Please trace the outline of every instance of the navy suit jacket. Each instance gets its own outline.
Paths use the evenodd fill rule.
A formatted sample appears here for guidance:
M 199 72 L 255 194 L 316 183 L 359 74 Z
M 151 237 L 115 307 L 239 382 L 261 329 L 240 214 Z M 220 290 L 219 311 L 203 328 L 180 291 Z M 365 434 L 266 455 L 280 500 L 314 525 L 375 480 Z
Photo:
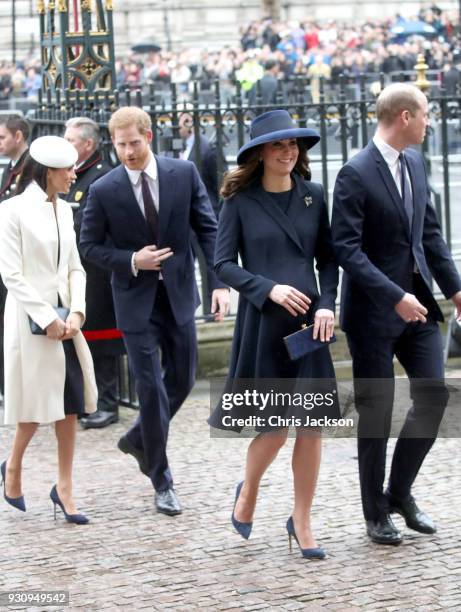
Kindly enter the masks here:
M 394 336 L 402 332 L 406 324 L 397 314 L 394 308 L 406 292 L 413 293 L 413 275 L 415 261 L 424 283 L 424 295 L 418 297 L 437 321 L 444 319 L 431 291 L 431 274 L 447 298 L 452 297 L 461 287 L 460 278 L 442 235 L 430 198 L 424 161 L 419 153 L 411 149 L 405 151 L 413 193 L 414 215 L 411 233 L 401 197 L 386 162 L 372 141 L 366 147 L 349 161 L 339 172 L 334 191 L 332 230 L 335 252 L 344 271 L 342 286 L 340 324 L 346 332 L 362 334 L 373 333 L 380 336 Z
M 218 151 L 217 147 L 211 145 L 206 137 L 200 135 L 200 149 L 201 177 L 207 190 L 209 198 L 216 216 L 219 216 L 220 203 L 218 179 L 218 155 L 222 155 Z M 188 160 L 194 162 L 198 167 L 198 162 L 195 145 L 193 146 L 190 153 Z M 223 158 L 223 173 L 228 169 L 226 160 Z
M 80 248 L 85 258 L 112 271 L 111 281 L 118 328 L 125 332 L 142 332 L 146 328 L 153 309 L 158 281 L 158 272 L 140 270 L 136 277 L 132 274 L 131 261 L 134 252 L 153 242 L 148 225 L 140 209 L 124 166 L 120 165 L 91 185 L 83 216 L 80 237 Z M 170 247 L 174 254 L 162 264 L 162 276 L 176 323 L 182 325 L 191 320 L 200 301 L 196 284 L 194 260 L 190 243 L 191 229 L 195 232 L 201 245 L 213 283 L 212 289 L 226 286 L 219 282 L 212 271 L 217 222 L 204 186 L 193 163 L 188 161 L 170 159 L 156 156 L 159 185 L 159 248 Z

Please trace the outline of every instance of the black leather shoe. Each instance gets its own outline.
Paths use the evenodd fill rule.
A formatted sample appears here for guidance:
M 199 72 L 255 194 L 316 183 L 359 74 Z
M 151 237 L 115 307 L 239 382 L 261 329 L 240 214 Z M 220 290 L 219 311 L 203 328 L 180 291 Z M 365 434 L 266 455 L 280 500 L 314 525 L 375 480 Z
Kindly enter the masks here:
M 132 455 L 137 461 L 139 466 L 140 471 L 148 477 L 148 469 L 145 460 L 144 454 L 141 450 L 134 446 L 131 442 L 126 436 L 122 436 L 119 440 L 117 444 L 118 447 L 123 453 Z
M 368 535 L 372 541 L 379 544 L 398 545 L 402 542 L 402 536 L 395 526 L 389 514 L 385 514 L 376 521 L 366 521 Z
M 155 494 L 155 506 L 157 511 L 161 513 L 171 516 L 178 515 L 182 513 L 182 508 L 176 495 L 175 490 L 171 488 L 166 490 L 157 492 Z
M 422 511 L 418 507 L 414 499 L 411 495 L 405 500 L 398 499 L 392 496 L 390 493 L 386 492 L 386 495 L 389 501 L 389 511 L 392 513 L 399 513 L 405 520 L 406 524 L 409 528 L 421 533 L 428 534 L 434 534 L 437 530 L 433 521 Z
M 111 424 L 119 422 L 118 412 L 114 412 L 98 410 L 87 417 L 80 418 L 80 423 L 83 429 L 98 428 L 103 428 Z

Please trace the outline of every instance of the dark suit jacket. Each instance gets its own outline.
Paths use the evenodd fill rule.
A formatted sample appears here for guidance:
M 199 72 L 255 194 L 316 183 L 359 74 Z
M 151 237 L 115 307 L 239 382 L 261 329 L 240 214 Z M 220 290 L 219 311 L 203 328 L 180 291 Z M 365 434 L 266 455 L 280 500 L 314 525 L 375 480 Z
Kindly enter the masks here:
M 340 264 L 344 270 L 342 289 L 340 323 L 345 332 L 364 334 L 374 333 L 381 336 L 398 335 L 404 328 L 406 324 L 393 309 L 407 291 L 413 294 L 413 275 L 415 261 L 423 279 L 424 292 L 418 297 L 436 320 L 443 320 L 443 316 L 431 293 L 431 273 L 447 299 L 461 288 L 460 278 L 441 233 L 435 212 L 430 202 L 430 196 L 424 162 L 420 154 L 410 148 L 405 151 L 409 169 L 414 201 L 414 215 L 411 235 L 402 200 L 386 162 L 372 141 L 344 166 L 338 175 L 334 191 L 332 230 L 335 250 Z
M 78 207 L 73 206 L 74 216 L 74 228 L 79 239 L 80 230 L 83 214 L 91 184 L 109 172 L 112 168 L 102 157 L 99 151 L 95 151 L 91 157 L 82 164 L 82 166 L 76 169 L 76 180 L 73 184 L 68 194 L 63 197 L 67 202 L 76 202 Z
M 11 161 L 3 171 L 0 184 L 0 202 L 1 202 L 13 196 L 15 191 L 16 182 L 21 172 L 28 153 L 28 148 L 22 155 L 15 165 L 11 168 Z
M 158 280 L 158 272 L 140 270 L 137 277 L 132 275 L 131 265 L 132 253 L 153 242 L 149 228 L 137 202 L 127 172 L 123 166 L 119 166 L 91 185 L 83 217 L 80 236 L 80 247 L 86 259 L 112 270 L 111 282 L 118 328 L 125 332 L 142 332 L 148 324 L 154 303 Z M 190 244 L 191 228 L 196 233 L 211 272 L 217 224 L 204 186 L 192 162 L 156 157 L 159 183 L 159 248 L 170 247 L 174 253 L 162 266 L 162 275 L 176 323 L 181 325 L 191 320 L 199 303 L 199 298 L 195 278 L 194 261 Z M 214 288 L 224 286 L 213 274 Z
M 215 146 L 212 146 L 206 137 L 200 135 L 200 175 L 204 183 L 211 203 L 217 217 L 220 207 L 220 202 L 218 178 L 218 168 L 217 161 L 220 154 Z M 197 150 L 194 143 L 191 151 L 188 160 L 193 162 L 199 168 L 199 162 L 197 154 Z M 223 172 L 227 171 L 227 163 L 223 158 Z

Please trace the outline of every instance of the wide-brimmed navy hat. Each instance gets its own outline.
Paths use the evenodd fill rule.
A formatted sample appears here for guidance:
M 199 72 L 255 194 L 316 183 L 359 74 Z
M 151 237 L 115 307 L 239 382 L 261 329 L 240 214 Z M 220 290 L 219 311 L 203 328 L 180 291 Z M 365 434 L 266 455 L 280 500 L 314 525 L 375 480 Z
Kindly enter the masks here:
M 250 127 L 250 141 L 241 147 L 237 155 L 237 163 L 240 164 L 244 162 L 246 152 L 255 147 L 266 143 L 291 138 L 302 139 L 307 150 L 319 142 L 320 138 L 319 134 L 314 130 L 306 128 L 299 128 L 286 110 L 274 110 L 261 114 L 253 120 Z

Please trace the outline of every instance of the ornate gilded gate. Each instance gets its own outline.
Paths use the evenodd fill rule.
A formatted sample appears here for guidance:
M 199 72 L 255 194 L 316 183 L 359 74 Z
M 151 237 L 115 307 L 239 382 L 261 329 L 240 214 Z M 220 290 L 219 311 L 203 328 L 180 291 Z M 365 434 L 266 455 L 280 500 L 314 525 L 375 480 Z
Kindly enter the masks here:
M 50 91 L 54 97 L 57 90 L 74 92 L 83 88 L 91 94 L 97 91 L 113 91 L 116 83 L 113 29 L 113 0 L 42 0 L 38 0 L 38 9 L 40 20 L 40 40 L 43 71 L 42 91 Z

